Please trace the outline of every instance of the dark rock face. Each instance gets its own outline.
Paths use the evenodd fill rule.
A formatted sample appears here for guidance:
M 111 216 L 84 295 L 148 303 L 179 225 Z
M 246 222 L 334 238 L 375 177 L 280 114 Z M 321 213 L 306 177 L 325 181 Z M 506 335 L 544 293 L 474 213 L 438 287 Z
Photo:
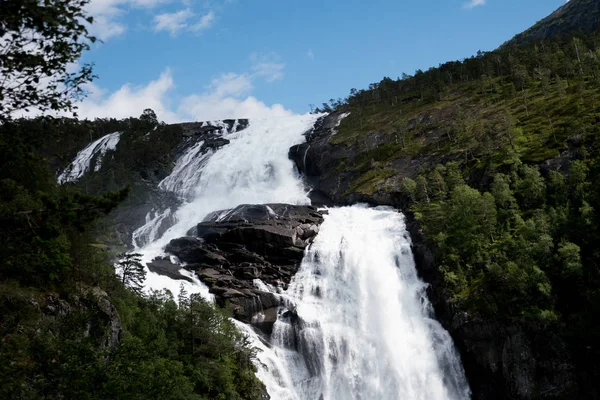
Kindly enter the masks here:
M 497 400 L 504 399 L 548 399 L 587 398 L 578 388 L 575 367 L 563 341 L 557 335 L 540 328 L 515 324 L 507 325 L 467 314 L 448 301 L 450 296 L 444 289 L 443 277 L 435 262 L 435 256 L 410 212 L 405 211 L 407 218 L 407 227 L 411 235 L 415 260 L 421 278 L 430 285 L 429 297 L 434 307 L 437 318 L 450 333 L 461 355 L 463 363 L 473 394 L 473 399 Z M 366 202 L 375 205 L 389 205 L 402 210 L 407 210 L 407 201 L 392 185 L 369 196 L 348 191 L 349 183 L 356 178 L 351 171 L 340 171 L 339 165 L 341 161 L 368 148 L 370 142 L 376 143 L 379 139 L 377 133 L 368 136 L 366 142 L 355 146 L 340 146 L 328 142 L 341 115 L 333 113 L 323 118 L 307 136 L 307 143 L 291 147 L 289 155 L 299 170 L 306 175 L 307 182 L 313 189 L 311 196 L 312 204 L 342 205 Z M 425 156 L 415 159 L 408 156 L 394 161 L 393 168 L 399 172 L 399 176 L 414 177 L 421 166 L 447 162 L 451 160 L 429 159 Z M 415 124 L 428 122 L 414 120 Z
M 123 334 L 123 328 L 121 319 L 117 309 L 112 303 L 108 294 L 98 287 L 82 286 L 80 289 L 80 293 L 69 300 L 62 299 L 57 295 L 50 294 L 45 297 L 43 306 L 34 300 L 32 304 L 38 306 L 45 315 L 52 317 L 68 318 L 73 315 L 83 312 L 89 312 L 91 315 L 87 323 L 86 329 L 82 334 L 83 338 L 91 336 L 98 340 L 98 344 L 104 348 L 113 349 L 119 345 Z
M 203 144 L 202 146 L 202 150 L 204 151 L 208 149 L 217 149 L 221 147 L 230 143 L 230 141 L 224 138 L 216 136 L 211 135 L 205 139 Z
M 257 289 L 254 285 L 254 279 L 260 279 L 267 284 L 277 287 L 286 287 L 296 272 L 302 260 L 305 248 L 311 243 L 318 232 L 323 219 L 322 213 L 312 206 L 295 206 L 283 204 L 269 204 L 265 205 L 242 205 L 230 210 L 214 212 L 207 217 L 205 221 L 198 224 L 195 235 L 172 240 L 165 250 L 174 255 L 187 264 L 185 268 L 196 272 L 201 280 L 207 285 L 215 296 L 218 304 L 231 303 L 235 318 L 248 323 L 255 322 L 264 332 L 269 332 L 274 322 L 273 310 L 280 304 L 277 295 Z M 155 260 L 153 268 L 157 271 L 159 267 L 165 269 L 165 260 Z
M 313 204 L 325 204 L 329 202 L 344 203 L 341 194 L 345 192 L 353 178 L 351 173 L 347 171 L 339 171 L 337 167 L 341 160 L 348 158 L 354 150 L 345 146 L 330 144 L 329 140 L 342 114 L 333 113 L 318 120 L 312 130 L 306 134 L 307 139 L 305 143 L 293 146 L 289 149 L 289 157 L 296 165 L 299 171 L 303 174 L 313 190 L 315 197 L 319 196 Z
M 218 133 L 223 134 L 224 127 L 229 132 L 239 131 L 245 129 L 249 126 L 249 119 L 228 119 L 221 121 L 224 126 L 215 126 L 210 123 L 198 122 L 194 122 L 175 124 L 182 128 L 183 136 L 188 137 L 198 136 L 213 135 Z
M 151 262 L 147 264 L 148 269 L 155 273 L 166 276 L 172 279 L 179 280 L 186 280 L 192 283 L 192 279 L 186 276 L 182 275 L 179 271 L 181 268 L 181 266 L 175 264 L 170 261 L 169 257 L 165 257 L 161 258 L 156 258 Z

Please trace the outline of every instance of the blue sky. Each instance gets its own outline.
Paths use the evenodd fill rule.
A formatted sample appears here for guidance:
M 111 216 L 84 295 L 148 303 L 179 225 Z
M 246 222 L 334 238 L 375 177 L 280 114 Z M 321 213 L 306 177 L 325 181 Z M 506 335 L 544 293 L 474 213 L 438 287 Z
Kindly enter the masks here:
M 84 58 L 84 62 L 94 61 L 99 78 L 90 88 L 92 94 L 81 106 L 80 114 L 85 117 L 139 115 L 146 106 L 155 109 L 159 117 L 167 121 L 219 119 L 229 117 L 265 117 L 307 112 L 309 103 L 318 104 L 329 99 L 346 96 L 352 87 L 363 88 L 385 76 L 393 78 L 451 60 L 461 59 L 482 50 L 492 50 L 562 5 L 565 0 L 429 0 L 413 1 L 391 0 L 301 1 L 271 0 L 92 0 L 87 9 L 97 20 L 90 30 L 104 42 L 95 46 Z

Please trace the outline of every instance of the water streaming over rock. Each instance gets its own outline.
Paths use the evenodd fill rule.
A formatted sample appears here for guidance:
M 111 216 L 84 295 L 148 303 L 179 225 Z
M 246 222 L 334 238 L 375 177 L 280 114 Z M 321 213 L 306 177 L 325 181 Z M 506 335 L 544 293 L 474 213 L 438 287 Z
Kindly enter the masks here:
M 104 136 L 86 146 L 84 149 L 77 153 L 76 157 L 72 162 L 58 177 L 58 183 L 62 184 L 75 181 L 81 178 L 91 167 L 93 165 L 96 172 L 100 170 L 103 158 L 108 150 L 115 150 L 120 140 L 120 132 L 116 132 Z
M 301 268 L 282 297 L 288 306 L 281 308 L 271 336 L 271 347 L 261 355 L 261 377 L 276 399 L 304 400 L 315 399 L 331 400 L 388 399 L 426 400 L 467 399 L 470 393 L 461 364 L 449 335 L 433 317 L 432 308 L 426 296 L 426 285 L 418 278 L 402 214 L 388 208 L 369 209 L 363 206 L 330 209 L 315 241 L 305 255 Z
M 256 281 L 257 287 L 264 291 L 279 292 L 282 306 L 270 337 L 257 333 L 250 326 L 237 322 L 259 350 L 258 375 L 265 384 L 273 400 L 281 400 L 447 399 L 454 400 L 470 398 L 470 392 L 450 336 L 433 317 L 431 306 L 426 296 L 426 286 L 417 275 L 402 214 L 391 209 L 354 206 L 330 209 L 315 241 L 307 251 L 299 271 L 285 292 Z M 133 237 L 146 262 L 161 254 L 166 244 L 172 239 L 185 236 L 189 229 L 212 212 L 246 204 L 282 203 L 305 204 L 309 202 L 301 180 L 287 156 L 289 147 L 303 141 L 303 134 L 315 123 L 317 116 L 305 115 L 266 121 L 252 121 L 249 127 L 240 131 L 223 129 L 222 136 L 231 142 L 218 150 L 202 151 L 203 142 L 193 144 L 180 157 L 171 175 L 159 184 L 162 189 L 176 193 L 183 202 L 179 208 L 153 212 Z M 154 274 L 149 274 L 149 286 L 156 289 L 166 287 L 176 292 L 179 282 Z M 195 279 L 190 291 L 206 291 Z M 165 222 L 173 224 L 161 234 L 157 226 Z
M 247 128 L 238 131 L 235 123 L 231 129 L 221 125 L 221 135 L 231 142 L 217 150 L 202 151 L 202 141 L 191 146 L 178 159 L 172 173 L 159 184 L 160 189 L 176 193 L 183 203 L 175 212 L 155 211 L 147 219 L 147 223 L 134 232 L 135 242 L 146 263 L 163 254 L 164 247 L 173 239 L 184 236 L 193 227 L 211 212 L 235 207 L 240 204 L 250 203 L 258 204 L 276 202 L 296 204 L 306 204 L 310 202 L 301 179 L 287 155 L 290 147 L 305 140 L 304 135 L 314 124 L 319 115 L 301 115 L 267 120 L 252 120 Z M 173 291 L 180 283 L 150 272 L 147 281 L 148 286 L 155 289 L 166 287 Z M 166 221 L 174 223 L 160 235 L 156 225 Z M 184 283 L 188 292 L 197 292 L 198 288 Z M 210 126 L 220 126 L 217 122 Z

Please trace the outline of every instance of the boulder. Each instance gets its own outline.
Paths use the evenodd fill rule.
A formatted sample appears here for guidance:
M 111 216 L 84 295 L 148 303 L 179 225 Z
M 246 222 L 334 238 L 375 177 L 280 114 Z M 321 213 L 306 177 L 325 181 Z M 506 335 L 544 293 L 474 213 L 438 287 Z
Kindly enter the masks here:
M 166 251 L 174 255 L 187 264 L 182 267 L 195 272 L 200 280 L 206 284 L 214 295 L 218 304 L 231 306 L 235 318 L 247 323 L 251 322 L 252 318 L 265 310 L 278 307 L 279 299 L 276 294 L 257 290 L 254 283 L 254 279 L 260 279 L 266 283 L 276 287 L 286 287 L 298 269 L 303 258 L 305 249 L 315 238 L 323 219 L 323 213 L 312 206 L 299 206 L 284 204 L 268 204 L 264 205 L 241 205 L 233 209 L 214 212 L 207 216 L 195 229 L 196 236 L 188 236 L 172 240 L 166 247 Z M 160 265 L 168 273 L 164 260 L 152 267 L 157 270 Z
M 179 272 L 182 267 L 179 265 L 172 263 L 169 257 L 158 257 L 146 265 L 151 272 L 163 275 L 175 280 L 185 280 L 192 283 L 192 279 L 187 276 L 183 275 Z

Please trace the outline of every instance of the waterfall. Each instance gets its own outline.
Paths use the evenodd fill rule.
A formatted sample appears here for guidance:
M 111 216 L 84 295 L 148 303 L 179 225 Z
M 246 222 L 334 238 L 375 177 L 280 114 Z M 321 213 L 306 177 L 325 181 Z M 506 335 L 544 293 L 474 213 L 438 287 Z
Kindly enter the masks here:
M 271 337 L 271 347 L 260 354 L 260 376 L 276 400 L 357 400 L 361 399 L 454 400 L 470 398 L 470 392 L 457 354 L 450 336 L 433 317 L 432 307 L 426 296 L 426 285 L 417 276 L 409 238 L 402 215 L 389 207 L 372 209 L 362 206 L 329 209 L 317 238 L 305 255 L 302 265 L 283 297 L 287 306 L 281 309 Z
M 146 263 L 163 254 L 164 247 L 173 239 L 185 236 L 190 229 L 212 212 L 234 207 L 241 204 L 259 204 L 275 202 L 295 204 L 310 204 L 306 190 L 292 162 L 287 158 L 290 147 L 305 140 L 304 134 L 311 129 L 319 116 L 308 114 L 267 120 L 252 120 L 247 128 L 238 131 L 235 124 L 231 131 L 222 126 L 221 135 L 230 142 L 218 150 L 202 151 L 202 142 L 197 143 L 187 149 L 179 158 L 171 174 L 158 185 L 163 190 L 173 192 L 184 202 L 176 211 L 154 211 L 147 218 L 147 223 L 134 232 L 136 251 L 143 254 L 142 260 Z M 147 278 L 147 287 L 153 289 L 168 288 L 176 294 L 181 283 L 149 271 Z M 196 286 L 183 282 L 188 292 L 206 292 L 205 288 L 200 290 L 200 283 Z M 165 221 L 175 222 L 159 236 L 157 226 Z M 221 126 L 211 122 L 211 126 Z
M 76 157 L 68 167 L 57 177 L 59 185 L 69 182 L 73 182 L 79 179 L 88 171 L 93 163 L 95 172 L 99 171 L 101 167 L 103 158 L 108 150 L 114 151 L 120 139 L 120 132 L 116 132 L 104 136 L 97 140 L 89 144 L 82 150 L 77 153 Z
M 426 296 L 426 284 L 418 278 L 403 215 L 392 209 L 354 206 L 328 209 L 319 234 L 306 252 L 299 270 L 285 292 L 256 280 L 257 289 L 276 293 L 282 301 L 271 336 L 257 333 L 251 326 L 236 321 L 258 350 L 257 375 L 265 384 L 272 400 L 340 400 L 387 399 L 460 400 L 470 398 L 470 392 L 458 357 L 450 336 L 434 318 L 431 305 Z M 303 141 L 303 136 L 314 124 L 319 116 L 305 115 L 262 121 L 252 121 L 247 129 L 222 131 L 222 137 L 230 142 L 218 150 L 203 150 L 203 142 L 192 144 L 179 158 L 172 173 L 159 186 L 162 190 L 174 192 L 183 203 L 179 207 L 152 211 L 146 222 L 133 236 L 145 263 L 162 254 L 170 240 L 183 236 L 209 214 L 243 204 L 288 203 L 306 205 L 309 201 L 301 179 L 287 155 L 290 147 Z M 149 272 L 147 283 L 151 289 L 167 288 L 176 293 L 180 282 Z M 208 296 L 205 287 L 195 277 L 193 283 L 185 283 L 187 292 L 201 292 Z M 166 221 L 170 226 L 167 230 L 158 227 Z

